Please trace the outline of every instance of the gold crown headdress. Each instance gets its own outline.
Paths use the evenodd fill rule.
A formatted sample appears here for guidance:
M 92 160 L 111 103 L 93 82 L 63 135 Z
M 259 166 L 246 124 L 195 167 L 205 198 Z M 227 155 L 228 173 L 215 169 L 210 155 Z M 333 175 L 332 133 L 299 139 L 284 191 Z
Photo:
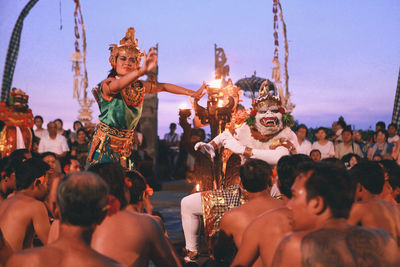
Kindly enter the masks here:
M 277 90 L 276 87 L 273 82 L 272 82 L 267 79 L 261 84 L 259 91 L 258 96 L 254 103 L 253 104 L 253 108 L 258 110 L 258 109 L 267 104 L 272 103 L 282 107 L 282 103 L 280 99 L 276 94 Z
M 130 54 L 134 56 L 136 60 L 136 63 L 139 67 L 143 54 L 138 47 L 138 39 L 135 39 L 135 28 L 131 27 L 127 29 L 125 37 L 120 40 L 120 44 L 119 45 L 115 44 L 111 44 L 110 47 L 111 53 L 109 59 L 109 61 L 114 69 L 116 66 L 117 57 L 120 55 L 125 54 Z

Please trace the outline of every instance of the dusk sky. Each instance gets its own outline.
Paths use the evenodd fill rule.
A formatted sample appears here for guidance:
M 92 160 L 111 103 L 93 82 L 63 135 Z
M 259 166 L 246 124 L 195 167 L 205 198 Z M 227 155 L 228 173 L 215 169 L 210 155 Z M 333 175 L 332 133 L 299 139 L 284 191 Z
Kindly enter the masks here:
M 317 1 L 281 0 L 283 9 L 289 43 L 289 89 L 292 95 L 292 102 L 297 105 L 293 113 L 295 119 L 309 126 L 328 126 L 341 115 L 356 128 L 367 129 L 379 120 L 389 123 L 391 119 L 400 63 L 400 0 L 351 0 Z M 162 0 L 148 1 L 120 0 L 116 1 L 96 0 L 80 0 L 87 34 L 87 65 L 90 89 L 106 77 L 110 68 L 108 45 L 119 42 L 128 27 L 135 27 L 140 48 L 147 49 L 159 42 L 159 81 L 173 83 L 192 89 L 198 89 L 203 81 L 213 80 L 214 62 L 214 44 L 224 48 L 230 68 L 230 76 L 234 82 L 257 71 L 257 76 L 271 78 L 273 47 L 273 26 L 272 1 L 250 0 L 245 1 L 225 0 Z M 62 117 L 68 129 L 77 117 L 79 106 L 72 98 L 72 76 L 70 56 L 74 51 L 74 0 L 39 0 L 25 20 L 18 59 L 13 80 L 13 87 L 20 88 L 30 94 L 29 105 L 35 115 L 41 114 L 46 122 Z M 0 0 L 0 70 L 2 75 L 11 33 L 18 16 L 28 0 Z M 167 132 L 169 123 L 178 121 L 178 108 L 181 102 L 189 102 L 187 97 L 161 93 L 159 97 L 159 133 L 161 137 Z M 93 105 L 93 121 L 97 120 L 98 107 Z M 281 47 L 280 58 L 282 63 L 284 52 Z M 250 101 L 243 102 L 248 108 Z

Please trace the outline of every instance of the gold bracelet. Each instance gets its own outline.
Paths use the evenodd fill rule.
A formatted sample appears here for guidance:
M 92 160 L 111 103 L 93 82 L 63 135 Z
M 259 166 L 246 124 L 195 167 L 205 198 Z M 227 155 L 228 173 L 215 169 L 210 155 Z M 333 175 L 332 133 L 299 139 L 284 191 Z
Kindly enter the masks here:
M 249 158 L 253 155 L 252 150 L 253 149 L 246 146 L 245 149 L 244 153 L 243 154 L 244 156 Z

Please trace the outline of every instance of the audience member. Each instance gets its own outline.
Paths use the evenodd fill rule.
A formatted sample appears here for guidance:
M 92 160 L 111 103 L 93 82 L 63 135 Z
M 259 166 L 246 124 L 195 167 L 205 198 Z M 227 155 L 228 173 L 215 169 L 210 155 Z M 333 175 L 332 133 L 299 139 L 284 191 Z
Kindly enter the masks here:
M 346 223 L 354 198 L 354 190 L 346 171 L 338 169 L 333 166 L 322 163 L 316 163 L 314 167 L 298 176 L 292 188 L 292 197 L 287 205 L 293 215 L 293 232 L 289 234 L 280 242 L 274 257 L 272 266 L 325 266 L 329 265 L 342 266 L 395 266 L 398 262 L 398 249 L 394 240 L 386 231 L 350 225 Z
M 46 172 L 49 165 L 38 159 L 32 158 L 21 163 L 16 170 L 16 194 L 0 203 L 0 227 L 6 240 L 14 252 L 22 249 L 31 247 L 34 235 L 35 233 L 43 244 L 47 243 L 49 228 L 50 226 L 48 218 L 48 214 L 45 206 L 42 202 L 46 196 L 48 191 Z
M 379 121 L 376 123 L 376 127 L 375 131 L 378 132 L 380 130 L 384 131 L 386 130 L 386 126 L 385 122 L 381 121 Z
M 361 149 L 358 144 L 353 142 L 352 139 L 352 132 L 348 127 L 347 129 L 343 129 L 341 134 L 342 138 L 342 142 L 336 144 L 335 149 L 335 157 L 339 159 L 342 159 L 344 155 L 351 153 L 356 154 L 361 157 L 363 156 Z
M 83 129 L 84 128 L 82 122 L 78 120 L 76 121 L 74 121 L 73 125 L 73 129 L 70 133 L 68 137 L 69 141 L 70 139 L 71 144 L 72 144 L 77 141 L 77 132 L 79 129 Z
M 397 143 L 395 142 L 399 141 L 399 136 L 397 134 L 397 128 L 396 124 L 392 123 L 390 124 L 389 124 L 387 132 L 388 132 L 388 143 Z
M 69 134 L 70 130 L 67 131 L 63 129 L 63 121 L 59 118 L 55 120 L 54 121 L 54 122 L 56 125 L 57 132 L 58 134 L 63 136 L 67 139 L 69 138 Z
M 303 124 L 300 124 L 297 129 L 296 133 L 299 145 L 298 149 L 297 147 L 297 152 L 298 154 L 302 154 L 309 155 L 311 151 L 311 147 L 312 145 L 310 141 L 306 138 L 307 136 L 308 131 L 307 127 Z
M 279 243 L 285 235 L 292 230 L 291 221 L 291 212 L 285 207 L 281 207 L 266 212 L 254 219 L 245 230 L 240 248 L 231 266 L 270 266 L 276 249 Z M 291 156 L 283 156 L 278 162 L 277 166 L 279 190 L 282 192 L 282 199 L 285 204 L 292 197 L 291 188 L 296 178 L 299 174 L 301 169 L 301 165 L 313 161 L 307 156 L 300 154 Z
M 134 213 L 125 209 L 129 201 L 129 194 L 125 182 L 125 175 L 121 166 L 117 163 L 113 163 L 109 162 L 96 164 L 90 167 L 89 171 L 96 173 L 110 186 L 110 208 L 105 219 L 95 230 L 92 238 L 91 245 L 96 251 L 123 263 L 129 266 L 148 266 L 150 260 L 157 266 L 181 266 L 178 258 L 163 234 L 160 226 L 151 216 L 144 214 Z
M 332 130 L 334 133 L 334 134 L 330 139 L 330 141 L 334 142 L 335 145 L 343 141 L 342 138 L 342 131 L 347 127 L 346 122 L 345 122 L 343 117 L 340 117 L 338 121 L 335 124 L 335 121 L 332 125 Z
M 353 131 L 353 141 L 358 144 L 363 154 L 362 158 L 368 157 L 367 156 L 367 154 L 369 146 L 368 142 L 362 139 L 362 136 L 360 132 L 358 131 Z
M 321 161 L 321 152 L 317 149 L 313 149 L 312 151 L 311 149 L 310 156 L 310 157 L 313 161 L 317 162 Z
M 105 182 L 95 174 L 86 172 L 78 172 L 64 178 L 60 183 L 57 196 L 57 205 L 61 220 L 59 237 L 56 241 L 43 247 L 26 250 L 17 253 L 12 256 L 7 265 L 9 267 L 30 266 L 34 267 L 51 266 L 123 266 L 112 259 L 102 255 L 93 250 L 90 246 L 90 242 L 91 236 L 95 228 L 104 218 L 106 214 L 106 209 L 108 192 L 108 188 Z
M 65 157 L 67 153 L 69 150 L 66 138 L 59 134 L 57 132 L 56 124 L 53 122 L 49 122 L 47 126 L 48 134 L 41 139 L 39 145 L 38 152 L 41 153 L 47 152 L 51 152 L 55 153 L 58 158 Z
M 356 185 L 355 203 L 353 204 L 348 221 L 350 224 L 359 225 L 367 227 L 383 229 L 390 233 L 396 241 L 400 244 L 400 210 L 393 204 L 380 198 L 379 195 L 382 191 L 385 181 L 383 169 L 375 162 L 364 162 L 358 164 L 351 169 L 350 174 L 352 179 Z
M 320 151 L 321 155 L 321 159 L 322 159 L 335 156 L 335 152 L 333 143 L 330 141 L 326 139 L 327 135 L 326 129 L 322 127 L 321 127 L 317 130 L 315 135 L 317 140 L 312 144 L 312 150 L 318 149 Z
M 175 133 L 176 129 L 176 124 L 171 122 L 170 127 L 170 132 L 166 134 L 165 135 L 164 137 L 165 143 L 168 148 L 168 160 L 170 176 L 171 177 L 168 178 L 173 179 L 173 173 L 174 169 L 175 169 L 179 154 L 179 147 L 180 139 L 179 134 Z
M 341 160 L 343 162 L 347 169 L 351 169 L 353 167 L 357 164 L 361 162 L 362 158 L 358 155 L 353 153 L 349 153 L 349 154 L 344 155 Z
M 43 122 L 43 117 L 38 115 L 34 117 L 34 124 L 36 127 L 36 129 L 34 131 L 35 136 L 41 139 L 43 137 L 46 135 L 48 135 L 48 133 L 46 129 L 42 128 Z
M 86 162 L 88 154 L 88 148 L 89 144 L 86 132 L 83 128 L 79 128 L 76 133 L 77 137 L 76 141 L 72 144 L 71 153 L 71 155 L 76 157 L 82 167 L 86 166 Z
M 374 156 L 379 155 L 380 155 L 384 158 L 388 158 L 387 157 L 391 158 L 391 155 L 393 147 L 393 143 L 387 143 L 387 139 L 388 135 L 386 131 L 384 130 L 378 130 L 376 134 L 376 143 L 369 148 L 368 154 L 368 158 L 369 160 L 373 160 Z

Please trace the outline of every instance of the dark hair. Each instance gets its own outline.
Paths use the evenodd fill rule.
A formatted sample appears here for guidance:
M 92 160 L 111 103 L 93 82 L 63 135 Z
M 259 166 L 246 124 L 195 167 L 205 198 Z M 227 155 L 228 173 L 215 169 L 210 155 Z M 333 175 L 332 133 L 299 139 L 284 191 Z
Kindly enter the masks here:
M 300 129 L 302 128 L 306 130 L 306 137 L 308 133 L 308 129 L 306 125 L 305 124 L 302 124 L 298 125 L 298 126 L 296 130 L 296 132 Z
M 322 130 L 326 133 L 324 134 L 328 134 L 327 129 L 324 127 L 319 127 L 314 133 L 314 135 L 320 131 L 321 130 Z
M 108 193 L 108 186 L 98 175 L 88 172 L 78 172 L 67 176 L 61 181 L 58 187 L 57 198 L 57 202 L 60 210 L 61 218 L 61 222 L 86 227 L 96 224 L 100 224 L 106 214 L 106 208 Z
M 322 155 L 320 151 L 321 150 L 315 149 L 314 149 L 310 151 L 310 157 L 312 153 L 317 152 L 321 155 Z
M 333 165 L 338 168 L 341 169 L 346 170 L 346 166 L 345 166 L 344 162 L 336 158 L 324 158 L 326 159 L 322 159 L 321 162 L 325 162 L 324 163 Z
M 48 156 L 53 156 L 56 160 L 57 158 L 57 157 L 55 153 L 51 152 L 47 151 L 49 152 L 45 152 L 41 154 L 40 153 L 40 157 L 43 161 L 44 158 Z
M 74 125 L 78 123 L 82 126 L 80 127 L 83 127 L 83 125 L 81 121 L 77 120 L 76 121 L 75 120 L 73 124 L 73 128 L 76 126 Z M 75 130 L 76 129 L 74 129 L 74 130 Z
M 47 127 L 48 129 L 50 124 L 54 124 L 56 127 L 56 125 L 55 121 L 51 121 L 47 123 Z
M 393 190 L 394 190 L 398 187 L 400 187 L 400 166 L 393 160 L 389 160 L 388 159 L 380 161 L 380 163 L 383 167 L 384 172 L 386 172 L 388 176 L 389 180 L 389 183 Z
M 112 68 L 109 72 L 108 76 L 106 77 L 108 78 L 112 77 L 116 77 L 118 75 L 115 68 Z
M 169 127 L 171 128 L 172 127 L 176 128 L 177 127 L 176 123 L 171 123 Z
M 43 117 L 39 115 L 36 115 L 34 118 L 34 120 L 39 119 L 42 121 L 43 124 Z
M 29 187 L 35 180 L 36 179 L 44 175 L 49 168 L 48 164 L 39 159 L 33 158 L 29 159 L 28 159 L 20 164 L 19 165 L 15 172 L 16 174 L 16 189 L 19 190 L 25 189 Z
M 345 129 L 347 125 L 346 122 L 345 122 L 343 117 L 341 116 L 337 122 L 337 124 L 341 126 L 343 130 L 344 129 Z
M 66 157 L 65 157 L 61 160 L 60 160 L 62 172 L 65 173 L 65 169 L 64 171 L 65 166 L 70 165 L 71 165 L 71 161 L 73 160 L 77 160 L 79 163 L 76 156 L 67 155 Z
M 138 171 L 132 170 L 134 171 L 129 171 L 125 174 L 130 180 L 132 184 L 133 185 L 129 188 L 130 196 L 130 204 L 136 204 L 143 200 L 143 192 L 145 191 L 147 183 L 145 179 L 142 174 L 141 175 Z
M 354 157 L 356 158 L 358 164 L 359 163 L 360 163 L 362 159 L 360 156 L 354 153 L 349 153 L 345 155 L 344 155 L 341 160 L 343 163 L 347 163 L 350 162 L 351 158 Z
M 203 141 L 205 140 L 205 133 L 204 129 L 200 128 L 194 128 L 196 129 L 192 129 L 192 133 L 191 134 L 192 136 L 196 136 L 200 137 L 200 140 Z
M 7 177 L 9 177 L 12 173 L 16 171 L 16 170 L 20 164 L 28 159 L 25 155 L 30 153 L 28 149 L 17 149 L 19 150 L 14 150 L 7 159 L 5 163 L 4 170 L 6 174 Z
M 331 213 L 334 218 L 343 218 L 347 219 L 349 215 L 351 207 L 354 201 L 354 195 L 355 191 L 347 171 L 336 167 L 333 165 L 329 164 L 323 163 L 315 163 L 310 176 L 305 183 L 304 187 L 305 187 L 307 194 L 307 202 L 312 199 L 318 197 L 322 197 L 324 206 L 320 213 L 325 212 L 326 208 L 330 209 Z
M 386 129 L 386 125 L 385 122 L 381 121 L 378 121 L 376 124 L 376 126 L 380 127 L 383 131 L 384 130 Z
M 388 128 L 392 126 L 393 127 L 397 130 L 397 125 L 394 123 L 390 123 L 388 126 Z
M 124 194 L 124 183 L 125 173 L 122 167 L 119 163 L 115 162 L 106 162 L 102 163 L 98 163 L 91 166 L 88 170 L 97 174 L 108 184 L 110 191 L 108 192 L 119 200 L 121 205 L 121 209 L 127 205 L 127 201 Z
M 341 134 L 343 135 L 343 133 L 348 132 L 352 135 L 353 132 L 352 132 L 351 128 L 347 127 L 345 128 L 344 128 Z
M 58 121 L 62 124 L 60 125 L 63 125 L 63 121 L 59 118 L 58 118 L 54 120 L 54 122 Z
M 280 192 L 287 197 L 291 199 L 292 195 L 291 188 L 294 182 L 296 177 L 298 176 L 300 172 L 298 168 L 299 164 L 306 162 L 312 162 L 311 158 L 306 155 L 302 154 L 298 154 L 291 156 L 284 156 L 280 158 L 277 164 L 277 171 L 278 175 L 279 183 L 278 182 Z
M 380 130 L 376 131 L 377 136 L 379 132 L 383 133 L 385 135 L 385 139 L 387 142 L 388 136 L 388 132 L 386 130 L 378 129 Z
M 379 194 L 382 192 L 384 184 L 384 174 L 383 170 L 377 162 L 369 161 L 367 162 L 363 162 L 359 163 L 352 168 L 349 172 L 354 184 L 360 183 L 366 190 L 373 194 Z
M 76 135 L 80 134 L 78 133 L 80 132 L 84 132 L 85 136 L 87 136 L 87 132 L 84 130 L 86 129 L 80 128 L 76 131 Z
M 260 192 L 266 189 L 267 187 L 272 185 L 271 177 L 272 173 L 272 170 L 269 164 L 264 161 L 255 159 L 252 159 L 245 162 L 245 164 L 240 167 L 240 176 L 242 184 L 245 190 L 249 192 Z

